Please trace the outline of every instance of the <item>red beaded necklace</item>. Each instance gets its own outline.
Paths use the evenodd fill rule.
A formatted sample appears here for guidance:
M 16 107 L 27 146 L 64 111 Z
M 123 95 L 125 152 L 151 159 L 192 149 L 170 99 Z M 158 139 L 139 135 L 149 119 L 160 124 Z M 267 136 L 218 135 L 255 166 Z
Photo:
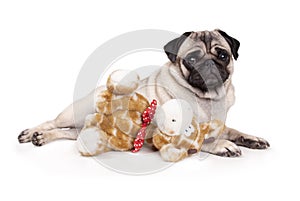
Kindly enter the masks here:
M 146 129 L 147 127 L 151 122 L 154 116 L 157 105 L 157 101 L 154 99 L 151 103 L 149 107 L 143 112 L 142 117 L 142 126 L 137 135 L 134 141 L 134 147 L 132 150 L 133 153 L 135 153 L 139 151 L 142 147 L 144 143 L 144 141 L 146 134 Z

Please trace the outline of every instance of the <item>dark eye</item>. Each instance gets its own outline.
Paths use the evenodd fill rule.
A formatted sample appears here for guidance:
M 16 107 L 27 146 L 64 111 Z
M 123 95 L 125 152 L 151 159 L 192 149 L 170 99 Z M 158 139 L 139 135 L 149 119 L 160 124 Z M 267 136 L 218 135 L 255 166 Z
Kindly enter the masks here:
M 191 57 L 189 58 L 188 59 L 188 63 L 191 64 L 195 64 L 197 61 L 195 57 Z
M 201 54 L 201 52 L 199 51 L 194 51 L 196 52 L 192 52 L 187 55 L 185 59 L 188 64 L 192 65 L 197 63 L 199 61 Z
M 174 119 L 172 119 L 172 122 L 176 122 L 176 120 Z
M 228 55 L 226 51 L 222 50 L 223 51 L 219 51 L 218 54 L 218 59 L 223 60 L 221 61 L 226 61 L 228 59 Z

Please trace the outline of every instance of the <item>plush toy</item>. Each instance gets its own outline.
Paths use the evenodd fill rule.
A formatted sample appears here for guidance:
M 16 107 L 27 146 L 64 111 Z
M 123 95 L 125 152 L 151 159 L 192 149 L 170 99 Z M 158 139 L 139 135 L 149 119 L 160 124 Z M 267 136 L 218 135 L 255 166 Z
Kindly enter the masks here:
M 154 146 L 159 150 L 162 158 L 166 161 L 175 162 L 180 160 L 186 157 L 191 154 L 197 153 L 201 149 L 204 139 L 210 137 L 218 137 L 219 134 L 221 134 L 224 128 L 224 124 L 221 121 L 215 120 L 205 123 L 199 124 L 193 116 L 193 111 L 189 103 L 184 100 L 178 99 L 172 99 L 162 105 L 158 110 L 155 116 L 155 121 L 157 125 L 156 129 L 153 133 L 153 137 L 152 141 Z
M 138 86 L 139 78 L 137 74 L 133 71 L 131 72 L 123 70 L 117 70 L 110 75 L 106 85 L 107 89 L 100 92 L 96 98 L 97 112 L 86 117 L 85 124 L 78 138 L 78 144 L 80 153 L 85 156 L 92 156 L 111 150 L 124 151 L 133 150 L 134 140 L 142 125 L 142 114 L 150 105 L 147 99 L 143 96 L 135 92 Z
M 194 118 L 192 109 L 186 101 L 177 99 L 172 99 L 157 107 L 157 102 L 154 100 L 150 103 L 145 97 L 136 92 L 139 82 L 139 76 L 132 71 L 117 70 L 110 75 L 107 81 L 107 90 L 103 90 L 97 97 L 97 113 L 90 115 L 86 118 L 85 124 L 78 138 L 78 147 L 81 154 L 85 156 L 93 156 L 111 150 L 137 152 L 142 148 L 144 141 L 160 150 L 161 155 L 164 160 L 174 162 L 182 159 L 191 154 L 199 151 L 205 137 L 212 133 L 220 134 L 225 126 L 219 121 L 212 121 L 208 123 L 198 124 Z

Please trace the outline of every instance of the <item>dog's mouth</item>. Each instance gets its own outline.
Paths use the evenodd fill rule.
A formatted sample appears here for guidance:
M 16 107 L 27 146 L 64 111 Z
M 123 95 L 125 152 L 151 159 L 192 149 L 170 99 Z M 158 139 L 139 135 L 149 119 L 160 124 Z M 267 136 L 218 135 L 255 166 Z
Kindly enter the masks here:
M 208 92 L 210 90 L 215 90 L 223 85 L 224 81 L 225 83 L 229 76 L 229 73 L 226 67 L 218 62 L 211 59 L 209 59 L 201 63 L 197 63 L 193 65 L 192 65 L 184 60 L 183 64 L 190 73 L 187 80 L 190 85 L 194 87 L 199 89 L 204 92 Z
M 221 76 L 218 76 L 213 73 L 211 74 L 206 77 L 205 77 L 204 81 L 206 85 L 208 88 L 213 87 L 213 88 L 218 86 L 221 85 L 222 85 L 222 81 L 220 77 Z
M 216 75 L 213 73 L 210 74 L 206 76 L 205 77 L 201 76 L 199 72 L 193 72 L 195 73 L 191 73 L 188 79 L 188 83 L 192 86 L 196 88 L 199 88 L 201 91 L 206 92 L 210 90 L 214 90 L 217 88 L 222 86 L 223 85 L 223 81 L 220 75 Z

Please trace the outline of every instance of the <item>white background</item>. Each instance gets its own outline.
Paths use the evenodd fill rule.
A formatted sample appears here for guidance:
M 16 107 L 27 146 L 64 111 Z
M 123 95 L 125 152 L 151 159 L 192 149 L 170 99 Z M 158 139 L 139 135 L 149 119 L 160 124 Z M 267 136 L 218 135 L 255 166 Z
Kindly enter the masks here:
M 12 1 L 0 2 L 0 41 L 1 133 L 0 148 L 1 152 L 0 193 L 1 200 L 80 200 L 167 200 L 171 199 L 186 200 L 270 200 L 275 199 L 298 200 L 299 160 L 299 82 L 299 10 L 296 1 L 207 1 L 122 1 L 51 1 L 47 3 L 39 1 Z M 162 29 L 181 33 L 192 30 L 209 30 L 220 28 L 241 41 L 240 56 L 235 65 L 234 84 L 236 89 L 237 104 L 229 111 L 228 125 L 254 135 L 260 136 L 269 140 L 271 147 L 268 151 L 251 150 L 242 148 L 243 155 L 239 158 L 230 159 L 212 156 L 203 161 L 192 158 L 186 159 L 159 173 L 145 176 L 129 176 L 116 173 L 101 166 L 91 158 L 80 157 L 76 150 L 74 141 L 63 140 L 40 147 L 35 147 L 31 144 L 18 144 L 17 137 L 21 130 L 55 117 L 66 106 L 72 102 L 74 85 L 82 65 L 88 56 L 101 44 L 114 37 L 126 32 L 147 28 Z M 168 60 L 165 56 L 161 64 Z

